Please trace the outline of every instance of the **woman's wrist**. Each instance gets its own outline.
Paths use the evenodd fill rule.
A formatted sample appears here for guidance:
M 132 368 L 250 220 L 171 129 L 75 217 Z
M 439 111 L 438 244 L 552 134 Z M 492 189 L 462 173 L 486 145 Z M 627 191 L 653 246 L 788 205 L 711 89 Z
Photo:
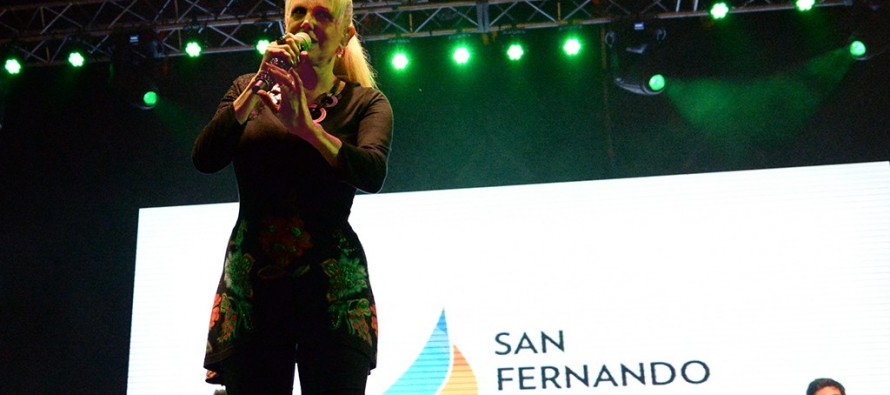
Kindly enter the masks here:
M 251 113 L 259 100 L 259 97 L 249 89 L 245 89 L 233 102 L 233 107 L 237 121 L 242 125 L 246 123 Z

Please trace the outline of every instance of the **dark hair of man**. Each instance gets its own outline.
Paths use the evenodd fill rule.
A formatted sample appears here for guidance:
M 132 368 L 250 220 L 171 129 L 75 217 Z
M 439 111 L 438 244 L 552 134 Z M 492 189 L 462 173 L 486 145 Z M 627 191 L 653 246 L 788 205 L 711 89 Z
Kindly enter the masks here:
M 806 395 L 814 395 L 819 390 L 828 387 L 834 387 L 839 390 L 841 395 L 846 395 L 843 385 L 836 381 L 832 379 L 828 378 L 819 378 L 812 381 L 809 385 L 807 390 Z

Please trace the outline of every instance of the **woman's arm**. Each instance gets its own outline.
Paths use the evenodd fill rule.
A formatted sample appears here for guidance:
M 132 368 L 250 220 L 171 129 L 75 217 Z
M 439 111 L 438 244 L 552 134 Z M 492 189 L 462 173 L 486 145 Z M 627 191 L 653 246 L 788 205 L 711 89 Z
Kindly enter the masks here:
M 192 154 L 193 163 L 198 170 L 205 173 L 213 173 L 225 168 L 232 160 L 249 114 L 254 108 L 259 100 L 258 96 L 243 87 L 248 86 L 245 82 L 250 80 L 250 76 L 244 75 L 235 80 L 222 99 L 213 118 L 202 130 L 196 139 Z
M 343 143 L 340 148 L 333 164 L 338 174 L 343 181 L 364 191 L 372 193 L 379 192 L 383 185 L 387 171 L 387 162 L 391 144 L 393 124 L 393 113 L 387 98 L 382 93 L 374 91 L 365 111 L 361 114 L 356 145 Z

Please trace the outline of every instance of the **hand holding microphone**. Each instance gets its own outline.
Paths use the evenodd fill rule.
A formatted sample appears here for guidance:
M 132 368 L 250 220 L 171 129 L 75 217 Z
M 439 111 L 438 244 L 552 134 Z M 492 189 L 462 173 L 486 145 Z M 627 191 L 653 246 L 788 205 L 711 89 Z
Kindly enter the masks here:
M 275 82 L 274 77 L 266 70 L 262 70 L 257 76 L 251 89 L 254 94 L 261 90 L 269 92 Z M 295 59 L 299 63 L 299 52 L 310 50 L 311 44 L 311 39 L 308 34 L 304 32 L 293 34 L 293 41 L 296 45 L 297 53 Z M 286 70 L 293 66 L 293 62 L 284 54 L 272 54 L 268 62 L 276 66 Z M 287 34 L 277 39 L 277 44 L 282 45 L 287 44 Z

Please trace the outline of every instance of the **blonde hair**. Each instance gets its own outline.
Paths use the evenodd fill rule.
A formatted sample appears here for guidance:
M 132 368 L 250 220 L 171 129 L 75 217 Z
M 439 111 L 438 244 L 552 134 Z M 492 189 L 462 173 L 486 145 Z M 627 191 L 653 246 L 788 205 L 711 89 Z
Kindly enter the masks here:
M 357 33 L 349 40 L 341 56 L 335 60 L 334 69 L 334 74 L 341 76 L 348 80 L 355 82 L 364 87 L 377 88 L 376 77 L 376 73 L 370 64 L 367 53 L 361 43 Z M 333 0 L 336 12 L 343 10 L 340 19 L 341 23 L 348 20 L 348 24 L 344 28 L 354 27 L 353 14 L 353 0 Z

